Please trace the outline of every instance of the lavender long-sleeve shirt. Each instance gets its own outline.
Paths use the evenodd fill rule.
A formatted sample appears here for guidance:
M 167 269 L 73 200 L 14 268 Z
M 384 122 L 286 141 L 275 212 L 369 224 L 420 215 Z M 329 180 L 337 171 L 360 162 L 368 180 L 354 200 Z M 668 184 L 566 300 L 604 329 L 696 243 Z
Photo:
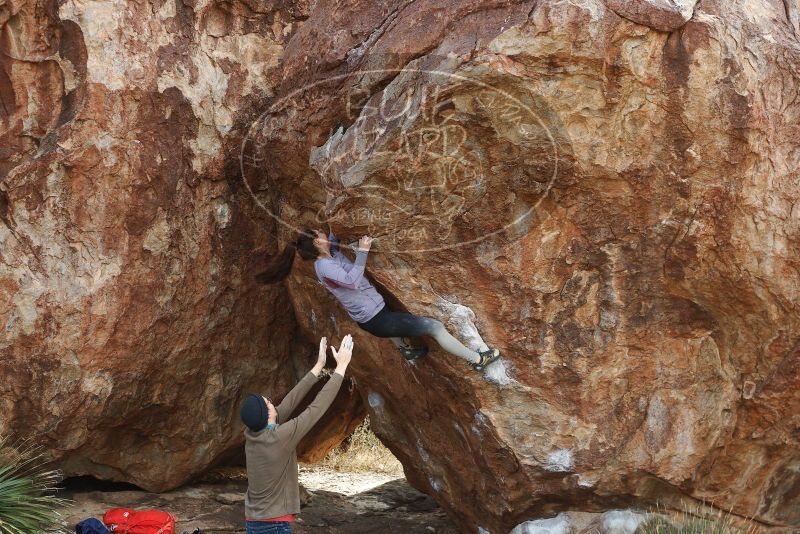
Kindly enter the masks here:
M 359 250 L 356 254 L 356 260 L 352 263 L 339 249 L 338 240 L 332 232 L 328 237 L 331 244 L 331 257 L 321 257 L 316 260 L 314 265 L 317 276 L 320 281 L 343 305 L 353 320 L 360 323 L 366 322 L 373 318 L 385 305 L 384 299 L 364 275 L 368 252 Z

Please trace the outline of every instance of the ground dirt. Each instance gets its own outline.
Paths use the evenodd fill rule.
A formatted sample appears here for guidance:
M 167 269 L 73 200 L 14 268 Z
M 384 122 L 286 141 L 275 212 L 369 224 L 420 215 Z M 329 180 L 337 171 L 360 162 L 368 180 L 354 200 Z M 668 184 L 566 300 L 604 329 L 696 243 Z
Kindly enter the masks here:
M 402 476 L 371 473 L 346 473 L 310 467 L 300 467 L 300 482 L 310 493 L 310 500 L 303 508 L 294 529 L 295 533 L 362 533 L 383 532 L 422 533 L 431 532 L 452 534 L 459 532 L 433 499 L 411 487 Z M 112 485 L 92 480 L 74 480 L 67 484 L 66 496 L 76 501 L 68 513 L 67 521 L 71 528 L 82 519 L 93 517 L 101 518 L 106 510 L 117 507 L 164 510 L 173 514 L 177 521 L 177 533 L 191 532 L 199 528 L 205 533 L 225 533 L 244 532 L 244 496 L 247 481 L 242 470 L 226 469 L 217 471 L 201 480 L 172 491 L 159 494 L 146 492 L 131 486 Z

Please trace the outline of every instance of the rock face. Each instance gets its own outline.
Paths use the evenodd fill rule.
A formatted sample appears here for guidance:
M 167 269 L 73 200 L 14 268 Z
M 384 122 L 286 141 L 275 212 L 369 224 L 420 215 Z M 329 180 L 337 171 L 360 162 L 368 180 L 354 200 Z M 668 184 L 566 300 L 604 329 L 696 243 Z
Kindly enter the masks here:
M 44 432 L 68 468 L 162 488 L 179 482 L 236 446 L 235 403 L 254 384 L 289 385 L 292 357 L 322 334 L 356 334 L 353 373 L 378 434 L 402 461 L 412 484 L 436 497 L 466 531 L 507 532 L 517 525 L 565 510 L 599 511 L 658 501 L 677 508 L 701 501 L 769 525 L 800 526 L 800 272 L 800 205 L 797 7 L 793 2 L 736 0 L 605 2 L 601 0 L 350 2 L 263 4 L 81 4 L 3 7 L 4 77 L 5 179 L 1 188 L 3 342 L 2 430 Z M 475 349 L 489 342 L 505 355 L 482 376 L 438 349 L 414 365 L 404 362 L 389 343 L 360 332 L 300 260 L 284 289 L 253 286 L 258 257 L 250 251 L 266 242 L 270 253 L 300 228 L 330 225 L 347 241 L 367 232 L 378 237 L 370 261 L 371 275 L 393 306 L 438 318 Z M 357 418 L 358 402 L 345 398 L 344 421 L 330 422 L 329 437 Z
M 644 25 L 653 29 L 668 32 L 673 31 L 681 27 L 692 18 L 695 6 L 698 0 L 617 0 L 607 0 L 606 5 L 618 15 L 639 24 Z
M 330 225 L 350 240 L 365 232 L 379 237 L 369 263 L 372 275 L 396 306 L 441 319 L 476 347 L 484 340 L 501 348 L 505 357 L 482 377 L 440 350 L 411 366 L 402 361 L 388 342 L 360 335 L 355 371 L 377 432 L 403 462 L 412 483 L 437 497 L 467 529 L 506 532 L 516 525 L 566 509 L 601 510 L 630 504 L 664 502 L 679 508 L 699 500 L 770 525 L 800 525 L 800 393 L 800 282 L 800 195 L 796 93 L 800 46 L 793 30 L 793 8 L 779 1 L 607 2 L 590 0 L 519 2 L 379 3 L 320 3 L 290 41 L 283 64 L 284 82 L 248 137 L 246 154 L 271 164 L 267 174 L 246 161 L 243 170 L 260 202 L 284 223 L 279 232 L 285 242 L 294 227 Z M 303 264 L 287 284 L 304 331 L 358 331 Z
M 252 253 L 274 230 L 274 222 L 240 194 L 235 172 L 226 171 L 228 146 L 239 147 L 234 118 L 270 96 L 287 29 L 293 24 L 290 12 L 266 5 L 255 14 L 244 6 L 198 6 L 159 0 L 152 3 L 100 2 L 13 2 L 0 4 L 0 178 L 0 433 L 42 440 L 67 473 L 130 481 L 154 491 L 176 486 L 237 449 L 241 442 L 238 401 L 252 389 L 279 394 L 307 370 L 316 350 L 297 337 L 285 288 L 256 286 L 252 276 L 262 259 Z M 363 413 L 358 396 L 345 391 L 338 402 L 348 409 L 318 429 L 326 447 L 344 435 Z M 303 447 L 313 456 L 322 453 L 312 440 Z

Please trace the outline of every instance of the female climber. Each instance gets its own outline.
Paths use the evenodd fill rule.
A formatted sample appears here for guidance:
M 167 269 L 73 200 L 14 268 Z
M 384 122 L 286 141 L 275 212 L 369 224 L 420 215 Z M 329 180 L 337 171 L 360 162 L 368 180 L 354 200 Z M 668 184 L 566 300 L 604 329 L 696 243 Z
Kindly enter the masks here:
M 350 261 L 339 249 L 338 240 L 332 232 L 327 238 L 324 232 L 317 230 L 306 230 L 293 242 L 288 244 L 282 253 L 272 258 L 265 271 L 257 275 L 257 280 L 266 284 L 276 283 L 289 275 L 296 251 L 303 260 L 313 260 L 317 278 L 340 302 L 360 328 L 378 337 L 390 338 L 407 360 L 412 360 L 425 355 L 428 348 L 412 348 L 402 338 L 432 336 L 444 350 L 469 362 L 475 370 L 480 371 L 500 357 L 499 349 L 493 348 L 479 353 L 469 349 L 450 334 L 439 320 L 414 315 L 406 312 L 390 311 L 381 296 L 365 275 L 366 260 L 373 239 L 367 236 L 361 238 L 357 249 L 355 262 Z

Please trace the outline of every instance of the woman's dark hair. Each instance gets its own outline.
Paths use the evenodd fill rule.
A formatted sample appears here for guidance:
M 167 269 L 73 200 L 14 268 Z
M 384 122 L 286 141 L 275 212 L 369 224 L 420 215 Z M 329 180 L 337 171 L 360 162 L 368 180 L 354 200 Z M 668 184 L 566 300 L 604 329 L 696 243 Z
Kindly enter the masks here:
M 295 253 L 296 252 L 305 260 L 313 260 L 317 258 L 319 253 L 314 244 L 315 234 L 313 230 L 304 230 L 304 232 L 298 236 L 296 240 L 287 244 L 283 251 L 270 259 L 264 272 L 256 275 L 256 280 L 261 283 L 266 284 L 273 284 L 283 280 L 287 277 L 293 264 Z

